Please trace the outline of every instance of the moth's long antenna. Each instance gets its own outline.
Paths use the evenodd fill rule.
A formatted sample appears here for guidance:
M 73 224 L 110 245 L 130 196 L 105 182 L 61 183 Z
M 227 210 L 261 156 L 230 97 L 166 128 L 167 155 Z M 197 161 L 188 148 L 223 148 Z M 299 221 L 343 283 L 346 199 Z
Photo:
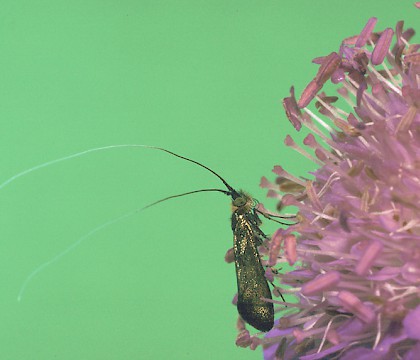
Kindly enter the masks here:
M 233 197 L 239 196 L 239 195 L 236 190 L 231 187 L 220 175 L 213 170 L 206 166 L 196 161 L 186 157 L 180 155 L 166 149 L 158 147 L 152 146 L 148 146 L 151 148 L 163 151 L 182 159 L 193 163 L 200 166 L 209 171 L 219 178 L 224 184 L 228 189 L 231 195 L 237 195 Z
M 105 222 L 97 226 L 82 236 L 77 240 L 71 244 L 62 251 L 50 259 L 46 261 L 38 266 L 27 276 L 22 284 L 17 298 L 18 302 L 20 302 L 27 287 L 33 278 L 48 267 L 68 254 L 76 248 L 83 242 L 88 238 L 94 234 L 114 224 L 134 215 L 160 203 L 171 199 L 188 195 L 201 192 L 221 192 L 228 196 L 232 195 L 228 191 L 219 189 L 211 189 L 203 189 L 191 191 L 166 197 L 145 206 L 128 212 L 124 214 L 112 219 Z
M 201 192 L 219 192 L 223 193 L 228 196 L 232 195 L 231 194 L 230 192 L 225 190 L 219 189 L 214 189 L 210 188 L 212 189 L 204 189 L 196 190 L 179 194 L 170 196 L 164 198 L 154 202 L 150 204 L 145 206 L 146 207 L 141 208 L 141 210 L 144 210 L 160 203 L 171 199 L 188 195 Z
M 15 180 L 23 176 L 40 169 L 54 164 L 84 155 L 89 153 L 117 148 L 139 148 L 137 147 L 146 148 L 160 150 L 182 159 L 196 164 L 212 173 L 220 179 L 228 189 L 230 193 L 233 197 L 239 196 L 237 192 L 218 174 L 214 171 L 208 167 L 196 161 L 180 155 L 166 149 L 160 147 L 148 145 L 136 144 L 122 144 L 120 145 L 111 145 L 89 149 L 69 155 L 53 160 L 34 166 L 19 173 L 11 177 L 0 184 L 0 190 Z

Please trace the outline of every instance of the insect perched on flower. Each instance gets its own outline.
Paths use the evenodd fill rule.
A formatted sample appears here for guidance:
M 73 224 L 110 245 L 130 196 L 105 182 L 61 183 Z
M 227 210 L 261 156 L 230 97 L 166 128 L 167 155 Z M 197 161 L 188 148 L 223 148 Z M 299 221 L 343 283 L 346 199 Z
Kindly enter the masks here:
M 314 161 L 319 167 L 313 174 L 313 181 L 294 177 L 278 165 L 273 170 L 277 176 L 275 184 L 263 177 L 261 185 L 269 190 L 269 196 L 279 198 L 279 207 L 296 206 L 299 210 L 299 222 L 285 230 L 279 230 L 271 240 L 269 258 L 285 255 L 290 264 L 297 260 L 296 269 L 285 274 L 275 274 L 279 281 L 292 287 L 283 292 L 296 294 L 298 302 L 294 304 L 288 303 L 288 308 L 275 323 L 275 327 L 262 338 L 252 337 L 243 328 L 238 338 L 239 345 L 255 347 L 263 344 L 265 359 L 417 359 L 420 353 L 420 81 L 420 45 L 408 43 L 415 32 L 411 29 L 404 30 L 402 21 L 397 23 L 395 30 L 388 28 L 380 32 L 373 32 L 377 19 L 372 17 L 359 35 L 344 40 L 338 52 L 314 60 L 320 67 L 315 77 L 303 91 L 298 101 L 292 87 L 290 96 L 284 99 L 285 113 L 297 131 L 305 126 L 310 132 L 303 141 L 309 152 L 301 148 L 288 136 L 285 143 Z M 328 81 L 338 87 L 338 96 L 328 96 L 321 90 Z M 313 101 L 319 116 L 308 107 Z
M 222 193 L 230 197 L 232 201 L 232 212 L 231 225 L 234 239 L 233 252 L 233 260 L 235 264 L 238 291 L 236 305 L 241 319 L 258 330 L 265 332 L 269 331 L 274 326 L 274 308 L 271 293 L 260 257 L 259 248 L 268 238 L 260 228 L 262 223 L 258 214 L 283 225 L 287 224 L 273 218 L 286 219 L 295 218 L 294 215 L 287 216 L 272 214 L 257 208 L 258 202 L 242 190 L 236 190 L 230 185 L 215 171 L 201 163 L 161 147 L 138 144 L 111 145 L 90 149 L 40 164 L 17 174 L 0 184 L 0 189 L 20 177 L 45 167 L 94 152 L 126 147 L 159 150 L 203 168 L 217 177 L 225 186 L 228 190 L 209 188 L 191 191 L 166 197 L 140 208 L 100 224 L 77 240 L 57 255 L 35 268 L 25 279 L 18 294 L 18 301 L 21 301 L 27 286 L 31 280 L 48 266 L 65 256 L 93 234 L 121 220 L 168 200 L 202 192 L 217 192 Z M 281 293 L 277 292 L 277 295 L 284 299 Z

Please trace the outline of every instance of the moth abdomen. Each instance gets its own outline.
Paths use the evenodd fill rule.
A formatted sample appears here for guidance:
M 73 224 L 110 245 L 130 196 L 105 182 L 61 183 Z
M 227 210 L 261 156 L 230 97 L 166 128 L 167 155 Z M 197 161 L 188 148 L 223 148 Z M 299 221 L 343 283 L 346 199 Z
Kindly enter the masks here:
M 240 315 L 248 324 L 261 331 L 267 332 L 273 327 L 274 321 L 274 310 L 273 303 L 266 301 L 272 299 L 271 292 L 264 274 L 264 270 L 258 257 L 257 263 L 252 266 L 244 267 L 240 263 L 241 261 L 236 260 L 237 279 L 238 289 L 238 295 L 237 308 Z
M 238 313 L 240 314 L 244 321 L 255 328 L 260 331 L 266 332 L 272 329 L 274 322 L 274 309 L 272 303 L 265 302 L 261 302 L 258 304 L 251 302 L 252 303 L 238 301 L 237 305 Z

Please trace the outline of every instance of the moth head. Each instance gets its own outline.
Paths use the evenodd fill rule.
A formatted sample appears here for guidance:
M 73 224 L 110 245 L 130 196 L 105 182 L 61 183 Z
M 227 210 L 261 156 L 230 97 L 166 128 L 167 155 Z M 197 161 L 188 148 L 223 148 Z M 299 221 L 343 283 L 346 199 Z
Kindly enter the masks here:
M 247 212 L 251 210 L 252 209 L 254 205 L 254 201 L 252 197 L 248 194 L 242 191 L 238 191 L 240 192 L 237 192 L 237 196 L 233 198 L 232 203 L 233 212 L 234 211 Z

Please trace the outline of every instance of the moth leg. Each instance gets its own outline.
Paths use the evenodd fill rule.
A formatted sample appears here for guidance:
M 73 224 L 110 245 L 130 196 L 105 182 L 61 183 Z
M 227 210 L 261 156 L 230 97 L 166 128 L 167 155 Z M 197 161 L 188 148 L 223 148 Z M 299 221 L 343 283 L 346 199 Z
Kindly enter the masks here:
M 274 289 L 272 289 L 277 291 L 281 298 L 282 298 L 283 302 L 287 302 L 286 301 L 279 289 L 281 289 L 272 282 L 269 283 L 273 286 Z M 287 306 L 286 304 L 285 306 Z
M 282 299 L 284 303 L 285 301 L 286 303 L 286 301 L 279 289 L 281 289 L 273 283 L 274 282 L 268 281 L 273 287 L 273 290 L 276 290 Z M 278 274 L 278 269 L 276 269 L 272 267 L 266 266 L 266 268 L 269 267 L 274 274 Z M 280 269 L 281 270 L 281 267 Z
M 264 240 L 270 239 L 269 238 L 260 228 L 261 223 L 262 223 L 256 211 L 260 212 L 254 208 L 252 211 L 252 215 L 248 217 L 249 225 L 250 223 L 254 236 L 255 242 L 257 246 L 261 246 L 262 244 L 268 251 L 268 247 L 264 244 Z M 278 289 L 280 288 L 273 284 L 273 282 L 268 281 L 279 294 L 283 301 L 284 302 L 286 302 L 282 294 Z M 272 271 L 275 273 L 279 272 L 271 267 Z M 270 219 L 266 214 L 262 213 L 262 215 Z M 267 265 L 262 267 L 267 268 Z
M 275 219 L 275 218 L 288 219 L 296 219 L 297 215 L 284 216 L 280 216 L 272 215 L 266 213 L 254 208 L 254 212 L 255 214 L 258 213 L 265 217 L 266 218 L 271 221 L 273 221 L 283 225 L 290 226 L 298 224 L 300 222 L 290 223 L 292 224 L 285 223 L 281 221 Z
M 255 236 L 256 237 L 260 237 L 264 239 L 265 240 L 269 238 L 260 228 L 260 225 L 263 224 L 255 212 L 252 217 L 249 218 L 249 221 Z

